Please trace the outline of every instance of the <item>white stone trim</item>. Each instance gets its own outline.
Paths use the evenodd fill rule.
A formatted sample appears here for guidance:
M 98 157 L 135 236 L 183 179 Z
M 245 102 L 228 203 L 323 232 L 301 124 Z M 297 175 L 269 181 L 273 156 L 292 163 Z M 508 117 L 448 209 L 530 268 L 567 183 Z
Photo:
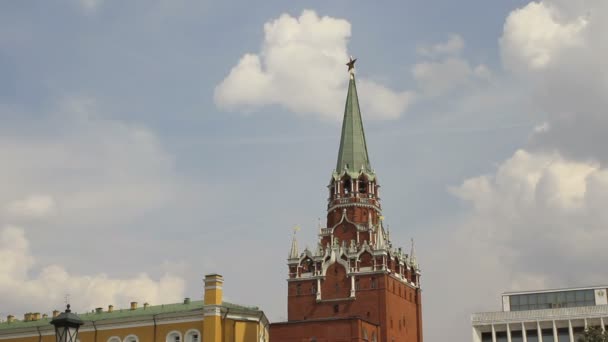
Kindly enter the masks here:
M 229 313 L 226 317 L 226 318 L 234 320 L 245 321 L 255 322 L 259 322 L 259 316 L 248 316 L 236 314 L 231 314 Z
M 223 289 L 223 286 L 221 285 L 205 285 L 204 289 L 206 290 L 217 289 Z
M 209 305 L 204 307 L 204 315 L 205 317 L 212 316 L 221 316 L 221 308 L 223 308 L 219 305 Z

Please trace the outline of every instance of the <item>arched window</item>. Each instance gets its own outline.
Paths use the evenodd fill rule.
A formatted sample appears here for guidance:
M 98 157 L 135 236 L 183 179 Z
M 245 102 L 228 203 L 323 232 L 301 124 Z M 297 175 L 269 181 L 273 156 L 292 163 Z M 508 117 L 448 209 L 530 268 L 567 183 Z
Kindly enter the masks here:
M 201 335 L 199 331 L 195 329 L 190 329 L 192 330 L 188 330 L 185 335 L 185 342 L 201 342 Z
M 344 181 L 343 186 L 344 190 L 344 194 L 348 194 L 347 195 L 351 192 L 351 181 L 348 179 Z
M 182 342 L 182 337 L 180 332 L 178 331 L 171 331 L 171 332 L 167 334 L 166 341 L 167 342 Z
M 135 335 L 129 335 L 122 341 L 125 342 L 139 342 L 139 340 L 137 336 Z
M 359 194 L 360 193 L 366 193 L 367 191 L 367 182 L 363 180 L 359 180 L 358 185 Z
M 111 337 L 110 337 L 107 342 L 121 342 L 121 339 L 119 337 L 115 336 Z

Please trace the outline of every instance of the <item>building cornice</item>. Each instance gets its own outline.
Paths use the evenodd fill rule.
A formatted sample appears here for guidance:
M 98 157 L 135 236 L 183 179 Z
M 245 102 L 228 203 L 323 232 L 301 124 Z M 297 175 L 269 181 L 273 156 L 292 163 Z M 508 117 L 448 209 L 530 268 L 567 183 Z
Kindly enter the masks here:
M 503 324 L 516 322 L 535 321 L 560 320 L 565 319 L 576 319 L 608 317 L 608 305 L 591 306 L 549 309 L 514 311 L 489 312 L 475 313 L 471 316 L 472 325 Z

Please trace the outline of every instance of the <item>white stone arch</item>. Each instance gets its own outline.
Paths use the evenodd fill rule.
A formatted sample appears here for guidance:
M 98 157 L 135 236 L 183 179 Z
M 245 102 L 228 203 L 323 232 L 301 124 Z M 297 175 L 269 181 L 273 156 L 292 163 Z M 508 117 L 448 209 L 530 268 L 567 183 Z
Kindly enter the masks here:
M 166 342 L 182 342 L 182 335 L 180 331 L 174 330 L 168 333 L 166 337 Z
M 202 337 L 200 331 L 196 329 L 189 329 L 185 334 L 184 341 L 187 342 L 200 342 L 202 341 Z
M 108 342 L 121 342 L 121 341 L 120 337 L 116 336 L 114 336 L 110 337 L 107 341 Z
M 330 256 L 330 259 L 323 262 L 322 269 L 322 276 L 325 276 L 328 268 L 335 263 L 337 263 L 344 267 L 346 274 L 348 274 L 350 269 L 350 266 L 347 261 L 343 260 L 341 256 L 337 257 L 335 252 L 333 249 Z
M 137 335 L 132 334 L 127 336 L 126 336 L 123 341 L 124 342 L 139 342 L 139 337 L 138 339 Z

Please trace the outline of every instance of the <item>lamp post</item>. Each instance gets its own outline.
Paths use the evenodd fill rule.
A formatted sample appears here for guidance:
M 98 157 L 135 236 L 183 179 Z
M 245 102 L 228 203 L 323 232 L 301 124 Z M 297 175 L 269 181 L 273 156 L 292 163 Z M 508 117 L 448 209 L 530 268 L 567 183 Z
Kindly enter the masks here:
M 85 323 L 76 315 L 72 313 L 70 309 L 70 305 L 68 303 L 65 311 L 56 317 L 52 319 L 51 324 L 54 325 L 56 334 L 56 342 L 76 342 L 77 340 L 79 327 Z

